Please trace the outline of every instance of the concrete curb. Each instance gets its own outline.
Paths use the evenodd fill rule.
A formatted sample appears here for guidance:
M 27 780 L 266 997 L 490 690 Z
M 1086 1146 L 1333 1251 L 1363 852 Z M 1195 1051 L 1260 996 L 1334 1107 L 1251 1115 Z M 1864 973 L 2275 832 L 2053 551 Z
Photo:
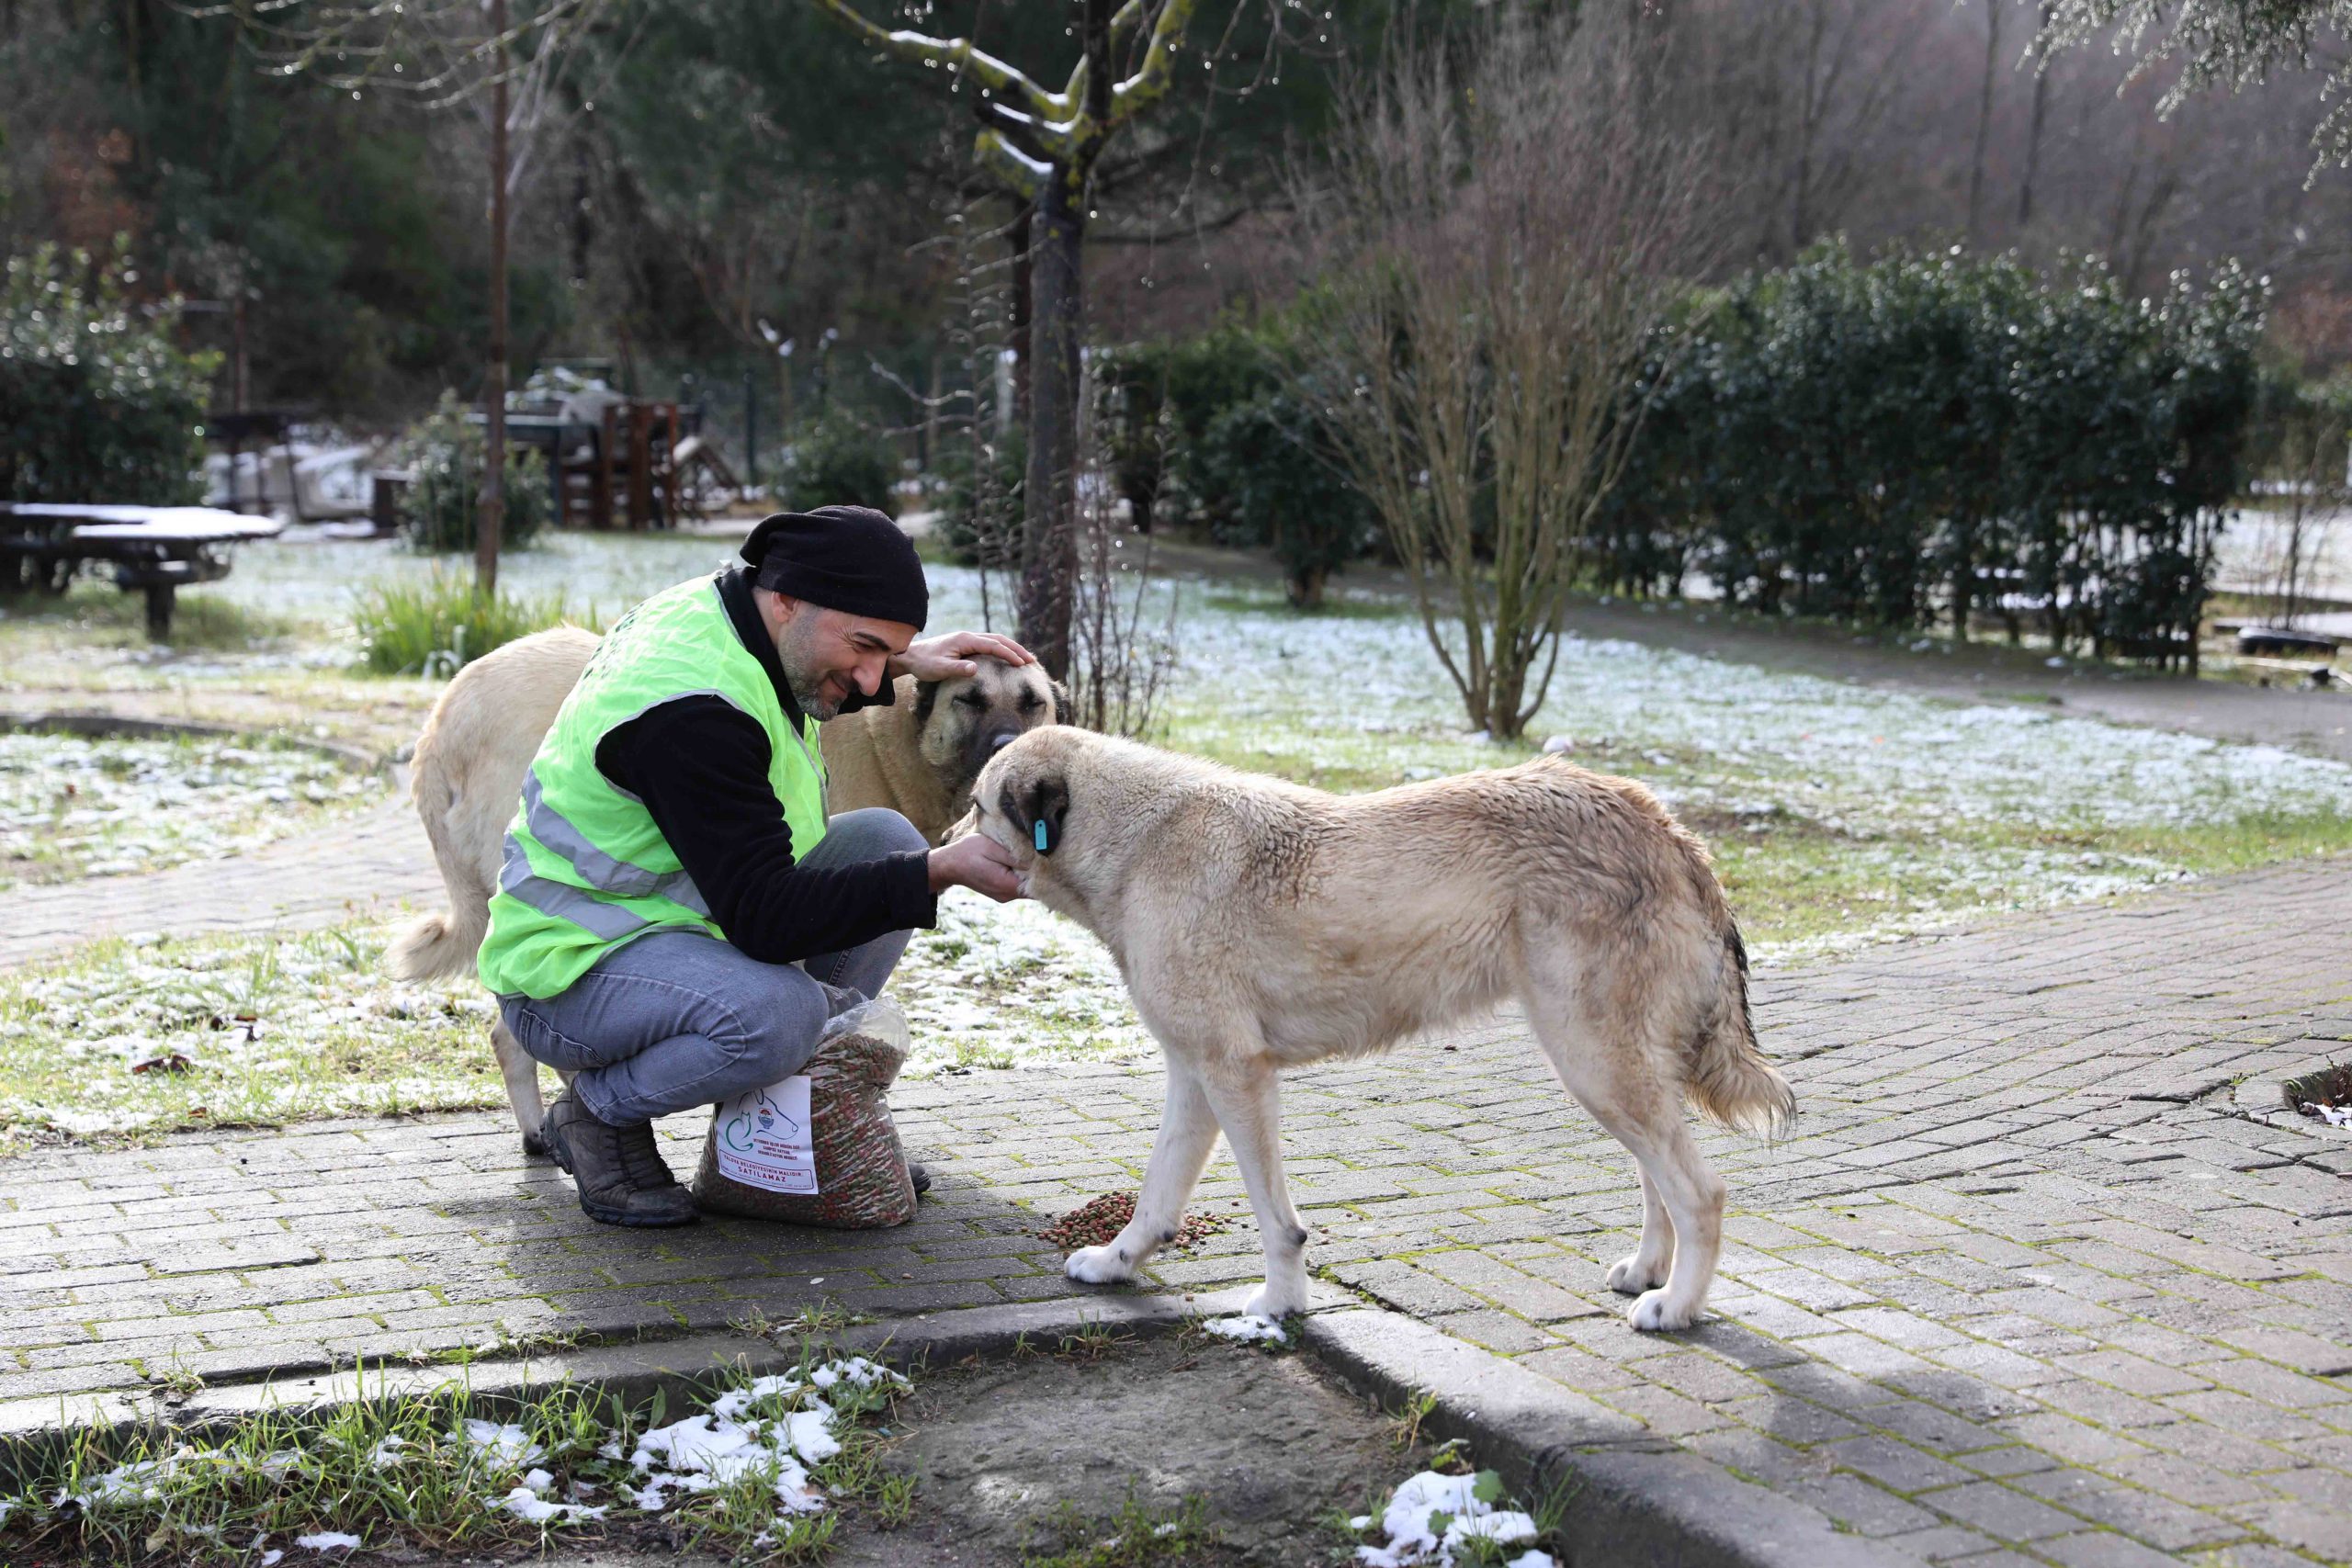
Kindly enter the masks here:
M 1397 1313 L 1360 1308 L 1311 1316 L 1305 1325 L 1305 1347 L 1360 1391 L 1392 1405 L 1426 1392 L 1437 1400 L 1425 1429 L 1464 1440 L 1480 1461 L 1499 1471 L 1523 1503 L 1542 1499 L 1557 1487 L 1568 1488 L 1566 1532 L 1579 1562 L 1623 1562 L 1659 1568 L 1909 1568 L 1921 1560 L 1891 1547 L 1835 1530 L 1826 1517 L 1679 1450 L 1636 1423 L 1519 1365 Z
M 1625 1417 L 1498 1356 L 1319 1282 L 1313 1285 L 1300 1344 L 1356 1391 L 1393 1408 L 1425 1392 L 1437 1400 L 1425 1429 L 1466 1442 L 1478 1461 L 1501 1472 L 1523 1502 L 1568 1488 L 1567 1528 L 1580 1562 L 1619 1562 L 1668 1568 L 1916 1568 L 1914 1556 L 1835 1530 L 1822 1515 L 1736 1478 Z M 674 1406 L 722 1369 L 741 1366 L 757 1374 L 791 1369 L 799 1353 L 744 1334 L 710 1332 L 458 1367 L 378 1368 L 206 1389 L 172 1410 L 123 1393 L 44 1405 L 29 1400 L 0 1410 L 0 1481 L 11 1482 L 76 1428 L 110 1426 L 119 1433 L 161 1422 L 192 1438 L 219 1431 L 262 1410 L 314 1414 L 336 1405 L 465 1388 L 490 1410 L 560 1383 L 586 1384 L 634 1405 L 661 1394 Z M 1190 1319 L 1239 1312 L 1250 1287 L 1185 1298 L 1176 1293 L 1115 1293 L 952 1311 L 858 1324 L 828 1337 L 837 1348 L 908 1368 L 1009 1356 L 1024 1343 L 1048 1352 L 1064 1338 L 1095 1327 L 1146 1339 L 1175 1331 Z
M 798 1364 L 798 1351 L 741 1332 L 704 1332 L 501 1360 L 416 1367 L 374 1364 L 366 1368 L 203 1388 L 175 1405 L 161 1405 L 149 1391 L 0 1404 L 0 1481 L 16 1481 L 19 1469 L 74 1434 L 103 1428 L 118 1436 L 160 1425 L 191 1437 L 212 1435 L 262 1410 L 311 1415 L 342 1404 L 413 1396 L 462 1387 L 490 1408 L 562 1383 L 591 1384 L 632 1404 L 662 1394 L 673 1403 L 724 1369 L 743 1366 L 757 1375 L 789 1370 Z M 1063 1338 L 1098 1328 L 1141 1338 L 1171 1333 L 1193 1317 L 1238 1314 L 1250 1292 L 1247 1286 L 1190 1297 L 1170 1293 L 1108 1293 L 875 1320 L 823 1337 L 834 1348 L 906 1368 L 1011 1355 L 1024 1343 L 1049 1353 Z M 1310 1287 L 1310 1313 L 1352 1306 L 1354 1298 L 1330 1286 Z

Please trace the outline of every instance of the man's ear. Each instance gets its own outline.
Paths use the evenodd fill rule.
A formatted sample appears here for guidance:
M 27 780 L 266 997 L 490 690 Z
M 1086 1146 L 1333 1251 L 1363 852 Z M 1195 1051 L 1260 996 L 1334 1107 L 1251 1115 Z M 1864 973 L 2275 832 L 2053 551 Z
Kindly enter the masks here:
M 917 694 L 912 715 L 919 725 L 928 719 L 934 708 L 937 694 L 942 682 L 934 680 L 922 680 L 917 682 Z
M 1053 704 L 1053 719 L 1056 724 L 1070 725 L 1075 723 L 1075 710 L 1069 690 L 1063 682 L 1057 680 L 1050 682 Z
M 1017 791 L 1011 813 L 1021 831 L 1039 854 L 1050 855 L 1061 846 L 1069 802 L 1067 784 L 1058 775 L 1049 775 L 1030 782 Z

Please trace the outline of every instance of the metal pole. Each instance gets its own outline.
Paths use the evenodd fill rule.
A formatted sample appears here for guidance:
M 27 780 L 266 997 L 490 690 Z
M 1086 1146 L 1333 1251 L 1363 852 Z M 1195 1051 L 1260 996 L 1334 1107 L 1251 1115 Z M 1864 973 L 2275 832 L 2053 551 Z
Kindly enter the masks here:
M 744 483 L 747 487 L 759 485 L 759 477 L 756 439 L 757 414 L 756 375 L 748 369 L 743 373 Z
M 477 596 L 486 600 L 494 595 L 504 505 L 503 488 L 506 455 L 505 400 L 508 375 L 508 232 L 507 184 L 509 176 L 507 57 L 504 37 L 507 24 L 506 0 L 490 0 L 490 28 L 495 40 L 491 118 L 491 250 L 489 362 L 485 389 L 485 468 L 478 508 L 475 556 Z

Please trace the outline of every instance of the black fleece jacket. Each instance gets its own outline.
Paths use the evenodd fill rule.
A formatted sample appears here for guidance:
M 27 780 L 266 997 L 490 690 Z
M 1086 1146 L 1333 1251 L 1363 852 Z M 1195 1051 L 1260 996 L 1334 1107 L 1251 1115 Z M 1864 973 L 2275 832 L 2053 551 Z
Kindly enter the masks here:
M 829 867 L 798 863 L 782 805 L 768 781 L 772 747 L 760 723 L 720 697 L 686 694 L 651 708 L 609 731 L 597 747 L 596 764 L 605 779 L 639 798 L 709 906 L 713 918 L 733 945 L 756 961 L 779 964 L 849 948 L 887 932 L 936 924 L 936 899 L 929 890 L 927 855 L 918 851 Z M 760 661 L 789 721 L 801 716 L 752 599 L 752 577 L 739 568 L 718 577 L 718 592 L 738 637 Z M 887 681 L 875 699 L 854 694 L 842 711 L 890 703 L 893 692 Z

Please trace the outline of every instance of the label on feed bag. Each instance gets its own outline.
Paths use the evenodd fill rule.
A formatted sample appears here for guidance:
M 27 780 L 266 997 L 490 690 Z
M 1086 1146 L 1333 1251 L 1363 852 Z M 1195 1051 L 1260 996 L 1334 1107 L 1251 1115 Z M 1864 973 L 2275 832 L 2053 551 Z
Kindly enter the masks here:
M 810 1128 L 810 1078 L 798 1074 L 768 1087 L 741 1093 L 724 1103 L 719 1109 L 716 1155 L 718 1175 L 730 1181 L 766 1191 L 815 1195 L 819 1190 Z

